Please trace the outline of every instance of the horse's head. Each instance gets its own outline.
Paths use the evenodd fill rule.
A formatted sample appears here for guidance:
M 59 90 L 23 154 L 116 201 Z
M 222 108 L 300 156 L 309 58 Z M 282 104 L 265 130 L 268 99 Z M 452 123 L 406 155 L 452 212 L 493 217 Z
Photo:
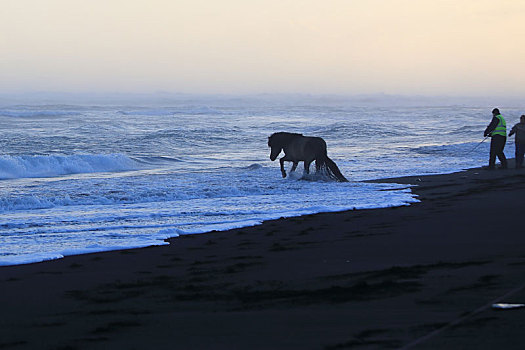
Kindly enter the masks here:
M 271 149 L 270 157 L 271 161 L 274 161 L 280 153 L 282 149 L 282 145 L 278 144 L 278 143 L 275 136 L 277 135 L 273 134 L 268 139 L 268 145 Z

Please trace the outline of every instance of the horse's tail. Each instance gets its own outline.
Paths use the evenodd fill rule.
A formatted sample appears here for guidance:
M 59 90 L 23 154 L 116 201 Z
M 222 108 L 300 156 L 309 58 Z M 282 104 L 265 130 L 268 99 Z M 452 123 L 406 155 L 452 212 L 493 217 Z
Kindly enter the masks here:
M 329 170 L 331 171 L 338 181 L 343 182 L 348 182 L 348 181 L 343 175 L 334 161 L 332 160 L 327 156 L 325 160 L 326 165 L 327 165 Z
M 329 157 L 325 155 L 320 159 L 316 162 L 316 168 L 317 170 L 321 169 L 325 164 L 327 166 L 325 167 L 329 174 L 329 176 L 340 182 L 348 182 L 348 181 L 343 175 L 334 161 L 329 158 Z

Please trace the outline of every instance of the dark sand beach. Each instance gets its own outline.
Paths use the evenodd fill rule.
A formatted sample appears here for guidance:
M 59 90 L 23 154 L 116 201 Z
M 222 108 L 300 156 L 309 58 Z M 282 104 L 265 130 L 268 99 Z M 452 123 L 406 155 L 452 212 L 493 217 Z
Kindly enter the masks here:
M 421 202 L 403 207 L 327 213 L 265 222 L 259 226 L 172 239 L 167 246 L 75 256 L 49 262 L 0 268 L 0 349 L 387 349 L 394 348 L 433 349 L 525 349 L 525 309 L 500 311 L 490 308 L 494 302 L 525 303 L 525 170 L 470 170 L 447 175 L 421 176 L 381 180 L 412 185 Z

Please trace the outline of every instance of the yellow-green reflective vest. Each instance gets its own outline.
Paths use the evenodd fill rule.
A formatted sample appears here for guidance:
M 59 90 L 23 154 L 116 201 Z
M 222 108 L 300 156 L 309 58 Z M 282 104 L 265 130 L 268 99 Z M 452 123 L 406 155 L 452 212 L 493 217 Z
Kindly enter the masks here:
M 506 123 L 504 119 L 501 115 L 498 115 L 495 117 L 499 119 L 499 123 L 491 134 L 491 136 L 496 135 L 506 136 Z

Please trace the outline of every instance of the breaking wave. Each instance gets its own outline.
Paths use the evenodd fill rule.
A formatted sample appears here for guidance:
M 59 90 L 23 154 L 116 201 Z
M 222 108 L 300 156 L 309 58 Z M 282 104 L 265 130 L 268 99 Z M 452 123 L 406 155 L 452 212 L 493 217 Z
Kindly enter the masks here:
M 0 179 L 32 178 L 45 177 L 53 177 L 74 174 L 105 172 L 115 172 L 136 170 L 140 168 L 140 164 L 136 161 L 122 154 L 100 154 L 96 155 L 80 154 L 74 155 L 28 155 L 14 156 L 4 155 L 0 156 Z

